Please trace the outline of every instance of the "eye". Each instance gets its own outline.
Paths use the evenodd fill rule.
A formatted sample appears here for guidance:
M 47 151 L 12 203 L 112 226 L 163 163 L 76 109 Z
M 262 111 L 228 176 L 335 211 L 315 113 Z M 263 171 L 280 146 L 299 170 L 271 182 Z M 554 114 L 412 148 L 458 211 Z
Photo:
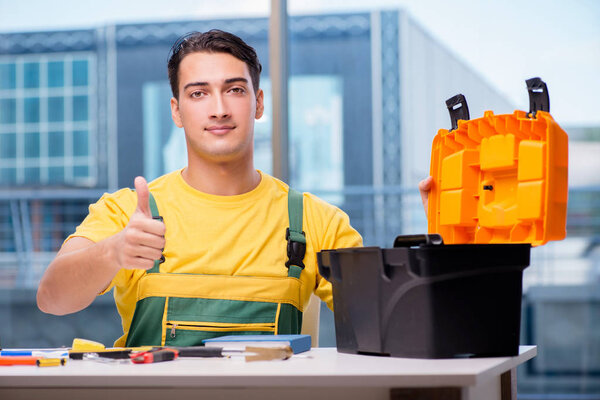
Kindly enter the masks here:
M 230 92 L 232 92 L 236 94 L 242 94 L 246 93 L 246 90 L 244 88 L 240 87 L 235 87 L 230 89 Z
M 206 94 L 202 91 L 194 91 L 190 93 L 190 96 L 193 98 L 199 98 L 204 96 Z

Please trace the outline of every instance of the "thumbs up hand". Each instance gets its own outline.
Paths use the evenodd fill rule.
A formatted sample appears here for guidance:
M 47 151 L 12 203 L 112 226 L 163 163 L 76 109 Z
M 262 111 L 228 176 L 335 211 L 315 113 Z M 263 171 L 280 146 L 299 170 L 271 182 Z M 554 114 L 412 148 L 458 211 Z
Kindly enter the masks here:
M 136 177 L 134 183 L 137 196 L 137 206 L 134 212 L 131 216 L 128 224 L 122 231 L 114 236 L 113 247 L 115 251 L 114 257 L 117 268 L 138 269 L 143 269 L 147 270 L 153 267 L 155 260 L 160 259 L 165 245 L 165 224 L 161 221 L 152 219 L 152 216 L 149 203 L 149 190 L 146 180 L 142 177 Z

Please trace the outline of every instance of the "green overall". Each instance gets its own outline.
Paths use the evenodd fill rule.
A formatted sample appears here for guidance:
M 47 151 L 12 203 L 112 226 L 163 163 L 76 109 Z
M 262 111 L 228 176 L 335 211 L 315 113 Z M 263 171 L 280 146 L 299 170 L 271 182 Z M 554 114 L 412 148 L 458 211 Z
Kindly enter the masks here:
M 301 193 L 290 189 L 288 196 L 289 227 L 286 231 L 288 261 L 284 265 L 289 269 L 286 277 L 266 277 L 168 273 L 159 271 L 164 258 L 156 260 L 154 266 L 139 280 L 136 306 L 126 341 L 126 347 L 152 345 L 192 346 L 202 344 L 202 340 L 229 334 L 297 334 L 301 331 L 303 304 L 301 298 L 301 286 L 300 275 L 304 267 L 303 260 L 307 241 L 302 228 L 303 198 Z M 150 206 L 153 218 L 161 220 L 154 197 L 150 194 Z

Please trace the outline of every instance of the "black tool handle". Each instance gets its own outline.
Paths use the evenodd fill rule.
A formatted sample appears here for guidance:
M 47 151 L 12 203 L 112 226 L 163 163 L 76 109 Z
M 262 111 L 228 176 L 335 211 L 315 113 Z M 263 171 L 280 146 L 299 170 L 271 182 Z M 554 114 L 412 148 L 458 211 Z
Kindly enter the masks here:
M 214 357 L 223 357 L 223 348 L 219 347 L 192 346 L 190 347 L 175 347 L 175 349 L 179 351 L 179 357 L 207 357 L 205 358 Z

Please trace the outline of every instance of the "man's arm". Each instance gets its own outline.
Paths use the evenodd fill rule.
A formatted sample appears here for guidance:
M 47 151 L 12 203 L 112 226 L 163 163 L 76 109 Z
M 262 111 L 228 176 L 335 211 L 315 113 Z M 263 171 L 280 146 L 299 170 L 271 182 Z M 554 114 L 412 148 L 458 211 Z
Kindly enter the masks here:
M 58 315 L 63 315 L 75 312 L 86 308 L 102 290 L 106 288 L 118 271 L 112 254 L 114 246 L 111 242 L 117 235 L 96 243 L 86 238 L 80 237 L 74 237 L 64 244 L 53 261 L 49 265 L 40 282 L 37 294 L 37 303 L 40 310 L 47 313 Z
M 152 219 L 149 203 L 149 192 L 146 181 L 139 176 L 135 181 L 138 204 L 127 225 L 122 231 L 97 243 L 82 237 L 74 237 L 65 243 L 47 269 L 41 279 L 37 294 L 37 306 L 44 312 L 58 315 L 62 315 L 79 311 L 91 304 L 97 295 L 108 286 L 113 278 L 121 268 L 150 269 L 154 264 L 154 260 L 159 259 L 165 244 L 165 225 L 160 221 Z

